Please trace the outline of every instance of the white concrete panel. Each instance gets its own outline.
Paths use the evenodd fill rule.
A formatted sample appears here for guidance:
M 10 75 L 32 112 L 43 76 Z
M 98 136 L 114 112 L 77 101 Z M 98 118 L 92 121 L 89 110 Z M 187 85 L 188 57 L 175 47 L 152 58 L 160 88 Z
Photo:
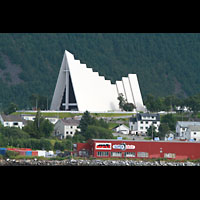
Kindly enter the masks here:
M 110 86 L 111 88 L 109 92 L 108 96 L 110 100 L 110 110 L 115 111 L 120 111 L 119 104 L 119 100 L 117 99 L 118 97 L 118 93 L 116 88 L 116 84 L 111 84 Z
M 130 84 L 132 91 L 133 96 L 135 103 L 137 112 L 138 111 L 144 111 L 145 109 L 144 107 L 142 98 L 139 85 L 138 81 L 137 76 L 136 74 L 129 74 L 128 76 Z
M 75 60 L 70 60 L 69 62 L 71 78 L 72 79 L 72 83 L 74 87 L 74 91 L 76 98 L 78 106 L 79 111 L 87 111 L 85 110 L 91 111 L 95 111 L 102 110 L 104 105 L 103 106 L 104 102 L 101 101 L 103 89 L 102 88 L 103 83 L 102 82 L 106 79 L 102 76 L 98 76 L 98 73 L 93 73 L 91 69 L 88 69 L 81 64 Z
M 134 105 L 134 102 L 131 89 L 128 77 L 122 77 L 122 81 L 124 88 L 124 89 L 128 103 L 133 103 Z
M 115 85 L 112 85 L 110 80 L 102 80 L 102 78 L 100 83 L 101 89 L 101 96 L 98 98 L 102 99 L 100 100 L 102 107 L 105 111 L 117 110 L 118 104 L 117 96 L 118 98 L 116 87 Z
M 123 94 L 124 98 L 126 98 L 126 96 L 123 85 L 122 81 L 116 81 L 116 85 L 118 93 L 119 96 L 120 93 Z
M 52 102 L 50 108 L 52 110 L 59 110 L 59 109 L 62 99 L 65 87 L 66 77 L 66 75 L 64 71 L 67 70 L 68 70 L 68 66 L 66 61 L 66 57 L 65 54 L 64 54 L 61 66 L 58 77 L 54 93 L 52 100 Z

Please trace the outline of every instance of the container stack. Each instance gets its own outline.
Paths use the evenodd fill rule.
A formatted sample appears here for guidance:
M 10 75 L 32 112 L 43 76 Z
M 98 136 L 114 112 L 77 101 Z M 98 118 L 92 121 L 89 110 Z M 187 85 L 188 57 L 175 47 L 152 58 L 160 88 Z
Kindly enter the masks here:
M 6 153 L 6 151 L 13 151 L 19 153 L 19 155 L 26 156 L 37 156 L 42 157 L 40 156 L 47 157 L 52 157 L 54 155 L 53 151 L 50 151 L 48 152 L 44 150 L 33 150 L 29 148 L 0 148 L 0 155 L 5 155 Z

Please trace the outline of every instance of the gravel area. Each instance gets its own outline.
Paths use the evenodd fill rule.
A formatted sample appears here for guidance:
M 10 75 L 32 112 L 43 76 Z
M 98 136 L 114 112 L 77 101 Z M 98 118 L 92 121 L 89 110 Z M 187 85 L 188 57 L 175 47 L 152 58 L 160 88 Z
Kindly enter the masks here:
M 167 161 L 151 161 L 133 160 L 80 160 L 82 159 L 77 160 L 73 159 L 59 160 L 47 160 L 27 159 L 17 160 L 13 159 L 9 159 L 3 160 L 4 159 L 0 160 L 0 166 L 200 166 L 200 162 L 192 162 L 188 161 L 184 162 L 179 162 L 171 161 L 173 162 Z

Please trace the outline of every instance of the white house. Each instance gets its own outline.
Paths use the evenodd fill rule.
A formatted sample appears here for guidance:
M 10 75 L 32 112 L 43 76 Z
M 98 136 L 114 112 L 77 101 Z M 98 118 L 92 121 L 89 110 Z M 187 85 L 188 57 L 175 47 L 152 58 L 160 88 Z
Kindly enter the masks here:
M 129 127 L 127 127 L 127 126 L 123 124 L 120 124 L 113 128 L 113 129 L 115 132 L 125 134 L 129 134 Z
M 131 133 L 131 134 L 140 135 L 146 135 L 147 131 L 152 124 L 155 126 L 157 133 L 160 125 L 160 116 L 159 114 L 143 113 L 137 113 L 135 117 L 130 118 L 129 125 Z
M 35 117 L 35 115 L 26 114 L 22 114 L 20 115 L 22 119 L 23 118 L 25 120 L 34 121 Z
M 21 114 L 21 117 L 25 120 L 34 121 L 36 116 L 35 115 L 25 114 Z M 59 119 L 59 117 L 51 116 L 53 117 L 44 116 L 44 118 L 49 120 L 52 124 L 55 124 Z
M 72 136 L 73 137 L 77 129 L 79 131 L 81 130 L 78 127 L 80 123 L 80 120 L 72 119 L 59 119 L 56 123 L 54 127 L 54 135 L 61 139 L 65 139 L 67 135 L 68 136 Z
M 55 125 L 59 119 L 58 117 L 44 117 L 44 118 L 49 120 L 51 123 Z
M 5 127 L 17 127 L 21 129 L 26 125 L 26 121 L 23 119 L 18 115 L 7 115 L 1 114 L 0 116 L 0 120 L 1 124 Z
M 186 131 L 185 135 L 187 140 L 200 141 L 200 125 L 189 125 Z
M 188 121 L 177 121 L 176 126 L 176 132 L 178 137 L 185 139 L 186 137 L 186 132 L 188 128 L 188 127 L 193 125 L 194 126 L 200 126 L 200 122 Z

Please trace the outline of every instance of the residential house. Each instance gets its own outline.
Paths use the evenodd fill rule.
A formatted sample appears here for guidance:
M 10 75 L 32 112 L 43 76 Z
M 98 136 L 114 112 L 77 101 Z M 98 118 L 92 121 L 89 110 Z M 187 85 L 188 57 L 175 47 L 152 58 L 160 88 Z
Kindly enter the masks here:
M 30 121 L 34 121 L 35 117 L 35 115 L 27 114 L 22 114 L 20 115 L 22 119 L 23 118 L 25 120 Z
M 21 129 L 26 125 L 26 120 L 22 119 L 19 115 L 9 115 L 1 114 L 0 116 L 0 120 L 1 124 L 5 127 L 17 127 Z
M 157 133 L 160 125 L 160 116 L 159 114 L 143 113 L 137 113 L 135 117 L 130 118 L 129 122 L 129 126 L 130 128 L 131 134 L 140 135 L 146 135 L 147 131 L 152 124 L 155 126 Z
M 44 118 L 49 120 L 51 123 L 55 125 L 59 119 L 58 117 L 52 117 L 54 116 L 50 117 L 44 117 Z
M 21 114 L 21 117 L 26 120 L 33 121 L 35 120 L 35 115 L 25 114 Z M 52 116 L 53 117 L 44 116 L 44 118 L 49 120 L 52 124 L 54 124 L 60 119 L 58 117 Z
M 200 141 L 200 125 L 189 125 L 185 133 L 185 136 L 187 140 L 192 141 Z
M 80 123 L 80 120 L 72 119 L 59 119 L 56 123 L 54 127 L 54 135 L 61 139 L 65 139 L 67 136 L 71 136 L 73 137 L 77 129 L 79 131 L 81 130 L 78 127 Z
M 200 126 L 200 122 L 190 121 L 177 121 L 176 126 L 176 133 L 178 138 L 186 139 L 186 132 L 189 126 Z
M 129 127 L 127 127 L 127 126 L 123 124 L 120 124 L 118 125 L 112 129 L 114 131 L 118 133 L 127 134 L 129 134 Z

